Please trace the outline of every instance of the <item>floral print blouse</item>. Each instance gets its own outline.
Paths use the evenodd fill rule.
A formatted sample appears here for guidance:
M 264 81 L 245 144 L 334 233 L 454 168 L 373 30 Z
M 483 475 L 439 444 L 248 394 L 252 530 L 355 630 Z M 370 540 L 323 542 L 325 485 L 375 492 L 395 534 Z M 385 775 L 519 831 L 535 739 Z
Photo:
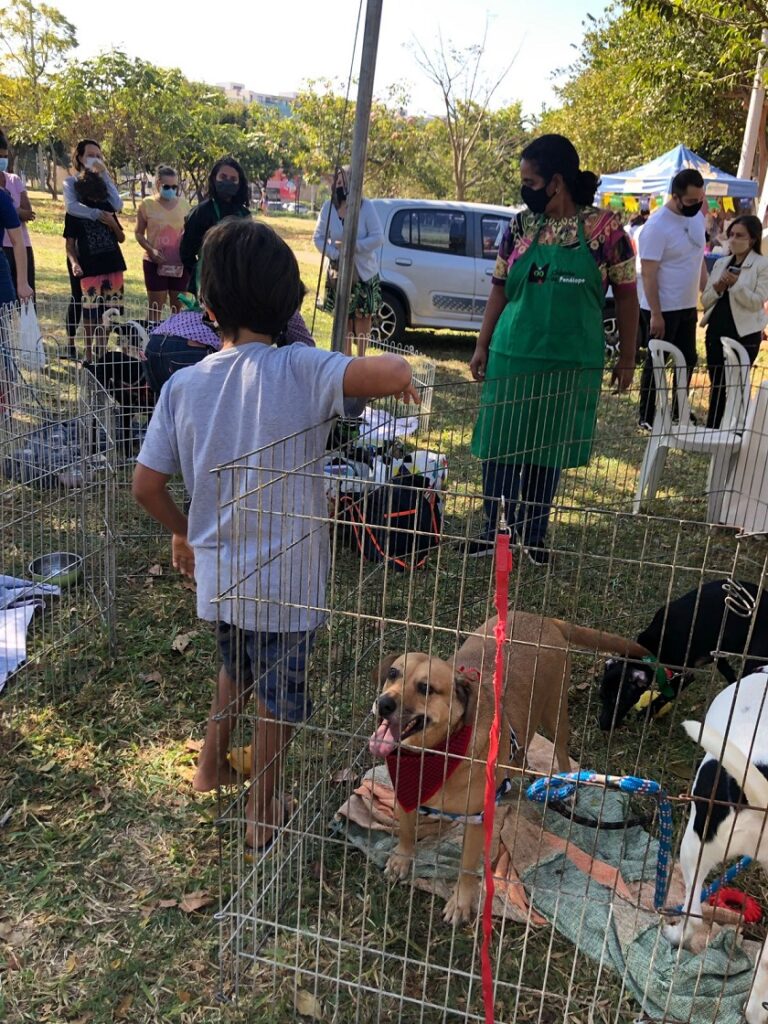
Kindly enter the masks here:
M 578 219 L 582 221 L 586 242 L 601 273 L 604 290 L 610 284 L 615 291 L 636 288 L 635 254 L 629 238 L 624 230 L 621 219 L 614 211 L 582 206 L 575 216 L 556 220 L 545 217 L 538 239 L 541 244 L 574 247 L 578 245 Z M 533 242 L 541 221 L 541 216 L 526 210 L 513 217 L 501 240 L 492 280 L 494 284 L 504 286 L 510 267 L 523 255 Z

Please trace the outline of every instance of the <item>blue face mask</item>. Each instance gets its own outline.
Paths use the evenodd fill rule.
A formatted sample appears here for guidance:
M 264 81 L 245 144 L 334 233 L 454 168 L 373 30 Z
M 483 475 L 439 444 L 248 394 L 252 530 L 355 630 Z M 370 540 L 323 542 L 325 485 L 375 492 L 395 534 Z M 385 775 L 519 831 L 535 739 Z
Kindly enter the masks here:
M 0 172 L 6 172 L 8 168 L 9 160 L 7 157 L 0 157 Z
M 163 199 L 172 199 L 177 197 L 177 190 L 175 186 L 164 186 L 166 185 L 160 187 L 160 194 Z

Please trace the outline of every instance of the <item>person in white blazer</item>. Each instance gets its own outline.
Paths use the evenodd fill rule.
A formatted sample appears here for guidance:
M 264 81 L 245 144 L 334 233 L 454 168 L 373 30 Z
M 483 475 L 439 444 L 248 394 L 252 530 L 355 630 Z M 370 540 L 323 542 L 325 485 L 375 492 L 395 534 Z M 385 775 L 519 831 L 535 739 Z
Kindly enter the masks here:
M 704 314 L 701 323 L 707 327 L 705 340 L 708 371 L 711 385 L 707 427 L 719 427 L 725 406 L 724 361 L 721 338 L 726 337 L 739 341 L 749 354 L 751 364 L 756 359 L 768 317 L 764 308 L 768 297 L 768 257 L 761 255 L 762 223 L 756 216 L 745 215 L 737 217 L 730 222 L 727 232 L 730 255 L 718 260 L 714 265 L 702 295 Z
M 354 251 L 354 267 L 352 287 L 348 312 L 347 355 L 351 355 L 352 339 L 357 338 L 358 357 L 365 354 L 366 341 L 370 336 L 372 318 L 381 305 L 379 269 L 380 251 L 384 236 L 379 218 L 371 201 L 363 199 L 360 208 L 356 243 Z M 349 166 L 338 170 L 334 180 L 332 197 L 323 204 L 317 222 L 313 238 L 314 246 L 329 259 L 323 308 L 327 312 L 334 312 L 339 263 L 349 187 Z

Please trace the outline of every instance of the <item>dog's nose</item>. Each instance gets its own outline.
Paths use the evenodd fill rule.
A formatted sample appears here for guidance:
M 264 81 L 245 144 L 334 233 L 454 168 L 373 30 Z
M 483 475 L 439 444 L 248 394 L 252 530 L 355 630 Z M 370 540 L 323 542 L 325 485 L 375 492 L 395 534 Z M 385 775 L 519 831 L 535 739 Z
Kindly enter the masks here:
M 385 718 L 389 718 L 395 711 L 397 706 L 394 698 L 388 695 L 383 695 L 378 702 L 378 712 L 380 717 Z

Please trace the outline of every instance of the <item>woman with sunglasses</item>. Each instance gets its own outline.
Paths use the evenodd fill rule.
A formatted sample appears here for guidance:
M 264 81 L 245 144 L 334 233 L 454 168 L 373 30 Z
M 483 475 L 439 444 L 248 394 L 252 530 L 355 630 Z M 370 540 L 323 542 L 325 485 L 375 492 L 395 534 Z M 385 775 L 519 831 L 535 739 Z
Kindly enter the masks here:
M 189 203 L 180 193 L 177 172 L 169 165 L 161 165 L 157 170 L 155 181 L 155 195 L 144 199 L 138 208 L 135 235 L 137 241 L 144 251 L 143 264 L 144 279 L 148 297 L 149 321 L 155 323 L 160 320 L 164 304 L 168 303 L 173 314 L 179 311 L 179 292 L 187 291 L 190 273 L 183 266 L 180 253 L 180 244 L 184 231 L 185 219 L 189 211 Z
M 761 344 L 762 332 L 768 321 L 764 307 L 768 297 L 768 258 L 761 254 L 762 224 L 756 216 L 744 215 L 731 220 L 727 229 L 727 239 L 730 255 L 717 260 L 702 294 L 704 313 L 701 323 L 707 327 L 705 342 L 708 371 L 711 383 L 709 407 L 706 426 L 716 428 L 720 426 L 726 402 L 722 337 L 739 341 L 747 351 L 751 365 L 755 361 Z

